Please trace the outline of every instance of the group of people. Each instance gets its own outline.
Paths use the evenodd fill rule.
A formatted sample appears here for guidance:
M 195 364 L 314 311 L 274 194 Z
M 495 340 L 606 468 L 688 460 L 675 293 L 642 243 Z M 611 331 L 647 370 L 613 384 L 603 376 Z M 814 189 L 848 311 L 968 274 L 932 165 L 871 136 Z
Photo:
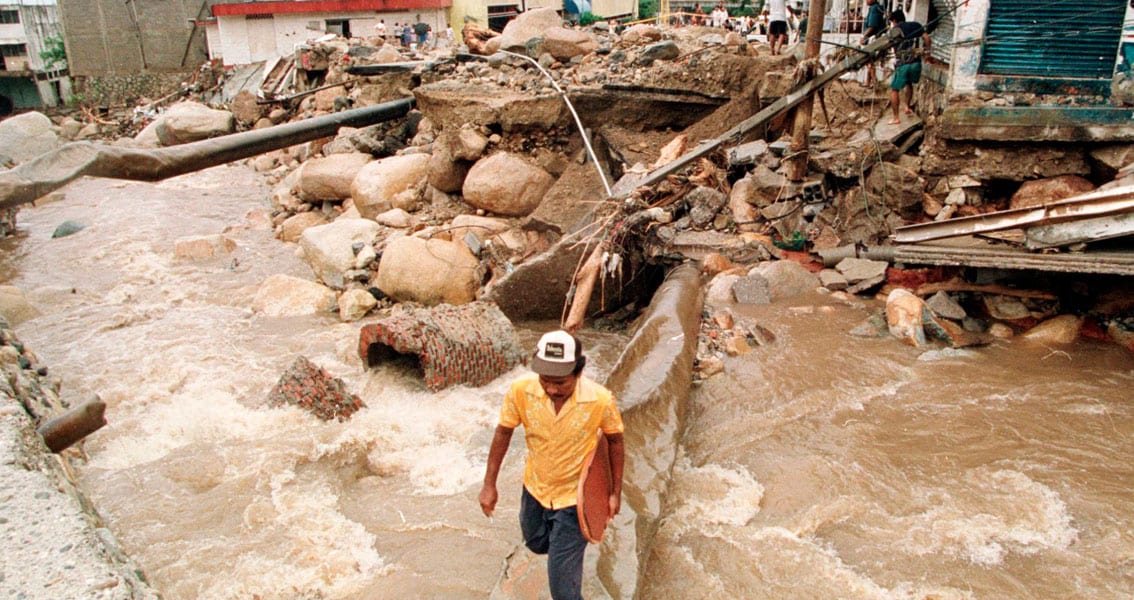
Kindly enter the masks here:
M 384 19 L 380 19 L 375 26 L 375 34 L 387 42 L 396 44 L 402 47 L 409 48 L 415 46 L 421 48 L 445 46 L 453 42 L 453 31 L 451 27 L 447 27 L 445 32 L 438 36 L 434 34 L 432 26 L 427 23 L 419 21 L 415 24 L 395 22 L 392 27 L 388 28 Z
M 907 21 L 902 9 L 895 9 L 887 14 L 885 8 L 876 0 L 866 0 L 867 12 L 863 25 L 862 46 L 887 32 L 887 22 L 901 33 L 901 38 L 894 46 L 895 69 L 890 82 L 890 101 L 893 118 L 888 123 L 893 124 L 900 124 L 902 114 L 909 115 L 913 113 L 913 86 L 920 81 L 922 68 L 922 57 L 930 52 L 932 40 L 924 26 L 916 21 Z M 871 87 L 877 84 L 874 66 L 870 65 L 867 70 L 866 86 Z M 900 107 L 903 94 L 905 103 L 904 110 Z

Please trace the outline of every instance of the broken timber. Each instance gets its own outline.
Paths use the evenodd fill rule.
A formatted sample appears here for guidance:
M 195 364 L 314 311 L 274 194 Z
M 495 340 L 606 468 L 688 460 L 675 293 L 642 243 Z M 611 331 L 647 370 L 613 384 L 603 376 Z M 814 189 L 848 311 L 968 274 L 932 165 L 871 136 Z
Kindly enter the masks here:
M 745 134 L 764 125 L 781 114 L 795 107 L 844 73 L 855 70 L 878 57 L 902 38 L 900 29 L 892 28 L 883 36 L 863 48 L 861 53 L 843 58 L 819 75 L 788 93 L 747 119 L 739 123 L 716 138 L 701 143 L 698 147 L 675 160 L 653 171 L 644 177 L 632 182 L 632 189 L 620 189 L 617 185 L 612 197 L 617 198 L 625 197 L 633 188 L 654 186 L 669 175 L 685 167 L 731 140 L 738 140 Z
M 0 172 L 0 210 L 31 202 L 81 176 L 91 176 L 143 181 L 156 181 L 226 163 L 316 139 L 336 135 L 340 127 L 363 127 L 405 116 L 415 105 L 412 97 L 372 106 L 349 110 L 263 129 L 248 131 L 176 146 L 149 150 L 83 142 L 70 143 L 55 151 L 44 154 L 11 170 Z

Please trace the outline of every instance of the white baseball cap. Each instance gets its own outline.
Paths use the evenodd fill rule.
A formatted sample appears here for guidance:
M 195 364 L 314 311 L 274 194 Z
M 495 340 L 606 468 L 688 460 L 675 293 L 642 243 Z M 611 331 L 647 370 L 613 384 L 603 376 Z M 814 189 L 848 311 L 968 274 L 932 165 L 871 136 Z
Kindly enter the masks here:
M 536 373 L 552 377 L 561 377 L 570 375 L 574 372 L 577 361 L 582 356 L 582 349 L 577 339 L 568 332 L 561 330 L 556 330 L 547 333 L 542 336 L 537 344 L 537 349 L 532 358 L 530 368 Z

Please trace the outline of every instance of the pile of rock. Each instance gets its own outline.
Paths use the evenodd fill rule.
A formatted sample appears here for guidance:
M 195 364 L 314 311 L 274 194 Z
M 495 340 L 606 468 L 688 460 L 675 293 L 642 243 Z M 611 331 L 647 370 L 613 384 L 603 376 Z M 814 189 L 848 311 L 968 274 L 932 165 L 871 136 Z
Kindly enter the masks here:
M 365 406 L 358 396 L 348 392 L 343 381 L 332 376 L 305 357 L 300 356 L 286 369 L 268 396 L 268 404 L 275 407 L 289 405 L 296 406 L 313 414 L 324 421 L 349 419 L 351 415 Z

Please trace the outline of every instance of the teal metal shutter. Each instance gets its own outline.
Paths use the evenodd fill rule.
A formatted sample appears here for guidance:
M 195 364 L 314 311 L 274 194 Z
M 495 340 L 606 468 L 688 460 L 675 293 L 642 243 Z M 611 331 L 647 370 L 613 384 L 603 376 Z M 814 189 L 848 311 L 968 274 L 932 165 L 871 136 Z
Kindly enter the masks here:
M 935 59 L 947 64 L 951 62 L 954 42 L 955 26 L 954 14 L 958 3 L 963 0 L 932 0 L 932 11 L 930 15 L 930 22 L 927 28 L 930 34 L 931 42 L 930 55 Z
M 1066 78 L 1111 79 L 1113 75 L 1126 7 L 1127 0 L 1085 0 L 1059 1 L 1037 0 L 991 0 L 980 72 L 990 74 Z

